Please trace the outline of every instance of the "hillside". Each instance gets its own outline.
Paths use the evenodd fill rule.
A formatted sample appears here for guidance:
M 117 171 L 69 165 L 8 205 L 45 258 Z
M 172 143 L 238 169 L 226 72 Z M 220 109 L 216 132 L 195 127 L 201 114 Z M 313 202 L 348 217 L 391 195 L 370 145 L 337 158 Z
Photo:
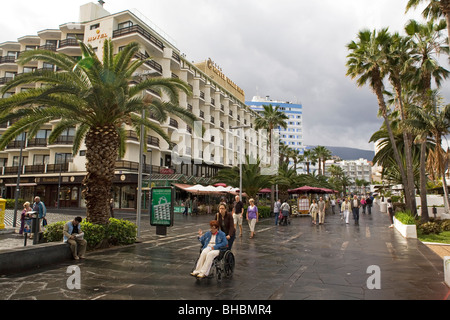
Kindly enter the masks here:
M 361 158 L 366 159 L 369 161 L 372 161 L 374 157 L 375 153 L 374 151 L 365 150 L 353 148 L 343 147 L 335 147 L 327 146 L 325 147 L 333 153 L 331 154 L 339 157 L 343 160 L 357 160 Z M 313 149 L 317 146 L 308 146 L 307 149 Z

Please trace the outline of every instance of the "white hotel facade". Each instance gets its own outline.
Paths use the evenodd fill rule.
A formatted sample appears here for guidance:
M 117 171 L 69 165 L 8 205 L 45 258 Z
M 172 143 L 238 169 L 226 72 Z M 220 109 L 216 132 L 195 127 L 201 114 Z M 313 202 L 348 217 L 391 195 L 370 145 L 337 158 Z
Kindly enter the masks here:
M 268 164 L 267 147 L 260 136 L 253 129 L 253 119 L 259 115 L 245 104 L 245 92 L 229 79 L 211 59 L 198 63 L 190 63 L 177 47 L 153 29 L 142 15 L 128 10 L 110 15 L 100 4 L 89 3 L 80 7 L 79 22 L 64 23 L 57 28 L 38 31 L 36 35 L 26 35 L 14 41 L 0 43 L 0 88 L 18 74 L 42 68 L 55 68 L 40 62 L 31 62 L 21 67 L 16 61 L 22 51 L 43 48 L 77 57 L 81 55 L 77 40 L 81 40 L 97 49 L 98 56 L 102 54 L 102 43 L 107 38 L 112 39 L 116 51 L 134 41 L 142 45 L 136 59 L 153 58 L 143 65 L 138 75 L 154 77 L 177 78 L 187 81 L 193 92 L 192 96 L 181 93 L 180 106 L 189 110 L 196 115 L 206 132 L 203 137 L 181 120 L 173 116 L 164 123 L 158 123 L 178 145 L 174 154 L 166 142 L 156 134 L 150 132 L 144 154 L 144 180 L 151 173 L 152 185 L 169 185 L 174 182 L 187 184 L 206 183 L 222 168 L 239 165 L 240 155 L 249 154 L 262 156 L 263 164 Z M 48 207 L 56 206 L 58 195 L 60 207 L 84 207 L 82 196 L 82 180 L 85 175 L 85 146 L 77 154 L 72 156 L 72 145 L 74 130 L 67 130 L 55 144 L 48 144 L 47 138 L 56 122 L 46 124 L 33 139 L 18 137 L 0 152 L 0 196 L 13 198 L 18 176 L 20 172 L 21 198 L 29 200 L 32 195 L 40 195 Z M 127 135 L 125 156 L 116 162 L 116 175 L 112 192 L 116 208 L 135 208 L 140 144 L 136 132 L 130 128 Z M 5 97 L 34 86 L 24 86 L 6 94 Z M 0 135 L 6 130 L 11 123 L 0 123 Z M 250 126 L 242 130 L 230 130 L 230 127 Z M 152 92 L 147 91 L 154 98 L 162 98 Z M 20 154 L 22 154 L 22 166 L 18 167 Z M 242 150 L 240 135 L 243 130 Z

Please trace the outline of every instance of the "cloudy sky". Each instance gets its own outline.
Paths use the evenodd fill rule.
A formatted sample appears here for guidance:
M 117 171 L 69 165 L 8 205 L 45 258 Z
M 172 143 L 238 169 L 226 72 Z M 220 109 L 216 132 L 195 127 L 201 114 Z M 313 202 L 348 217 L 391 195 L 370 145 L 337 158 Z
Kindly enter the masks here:
M 406 0 L 324 0 L 318 1 L 301 0 L 105 0 L 104 8 L 112 13 L 135 8 L 176 41 L 177 48 L 190 60 L 197 62 L 211 58 L 222 68 L 223 72 L 245 91 L 246 100 L 251 100 L 254 95 L 269 96 L 274 100 L 286 100 L 304 105 L 304 145 L 345 146 L 373 151 L 373 146 L 368 141 L 373 132 L 379 129 L 382 120 L 377 117 L 378 106 L 375 96 L 368 87 L 358 88 L 353 80 L 345 76 L 347 51 L 346 44 L 355 39 L 359 30 L 366 28 L 371 30 L 389 26 L 390 31 L 402 33 L 405 23 L 412 18 L 421 21 L 421 8 L 405 13 Z M 84 0 L 43 0 L 37 1 L 26 0 L 22 1 L 9 1 L 2 8 L 0 42 L 14 40 L 24 35 L 35 34 L 42 29 L 55 28 L 64 23 L 78 21 L 79 6 L 90 1 Z M 450 79 L 443 84 L 442 94 L 450 103 Z M 444 58 L 446 68 L 450 68 Z

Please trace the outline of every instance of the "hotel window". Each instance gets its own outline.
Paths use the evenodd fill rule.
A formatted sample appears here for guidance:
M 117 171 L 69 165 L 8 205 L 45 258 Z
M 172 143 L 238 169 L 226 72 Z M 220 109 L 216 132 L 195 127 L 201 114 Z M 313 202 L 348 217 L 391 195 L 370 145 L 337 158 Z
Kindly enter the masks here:
M 33 165 L 39 165 L 48 164 L 49 162 L 49 155 L 34 155 L 33 161 Z
M 23 73 L 29 73 L 33 72 L 38 68 L 34 67 L 23 67 Z
M 26 44 L 25 51 L 29 51 L 37 49 L 37 46 L 27 45 Z
M 118 29 L 126 28 L 131 27 L 133 26 L 133 22 L 129 21 L 125 21 L 127 22 L 119 23 L 118 25 Z
M 56 153 L 55 156 L 55 164 L 64 164 L 72 161 L 73 157 L 71 153 Z
M 0 158 L 0 167 L 6 167 L 7 164 L 7 160 L 9 159 L 5 158 Z
M 19 156 L 14 156 L 13 159 L 13 165 L 11 166 L 15 167 L 19 166 Z M 27 156 L 23 156 L 22 159 L 22 166 L 27 164 L 28 160 L 28 157 Z
M 100 23 L 99 25 L 99 23 L 95 24 L 90 26 L 90 30 L 93 30 L 99 28 Z
M 56 48 L 58 40 L 46 40 L 46 45 L 48 45 L 55 46 Z

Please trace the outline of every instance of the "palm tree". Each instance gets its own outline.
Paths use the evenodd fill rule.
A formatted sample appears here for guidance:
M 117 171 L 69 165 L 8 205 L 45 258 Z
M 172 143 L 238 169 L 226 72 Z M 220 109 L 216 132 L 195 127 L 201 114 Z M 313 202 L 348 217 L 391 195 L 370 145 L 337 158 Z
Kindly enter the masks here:
M 101 62 L 92 47 L 79 42 L 83 57 L 79 60 L 66 55 L 45 50 L 36 50 L 23 52 L 18 60 L 21 65 L 38 60 L 55 65 L 59 71 L 41 70 L 19 75 L 2 88 L 2 94 L 16 87 L 26 84 L 42 83 L 41 87 L 18 93 L 8 98 L 0 99 L 0 122 L 18 119 L 0 138 L 0 150 L 4 149 L 9 142 L 23 132 L 28 132 L 28 138 L 34 137 L 41 126 L 53 120 L 59 120 L 48 139 L 51 144 L 66 128 L 77 127 L 72 151 L 75 155 L 84 139 L 86 147 L 86 175 L 83 181 L 87 212 L 87 220 L 96 224 L 107 224 L 109 216 L 109 201 L 116 160 L 119 154 L 124 155 L 124 139 L 125 125 L 132 126 L 139 134 L 141 125 L 147 130 L 152 130 L 170 143 L 170 139 L 160 126 L 147 119 L 150 113 L 155 114 L 160 120 L 167 116 L 167 111 L 174 112 L 188 122 L 193 123 L 195 116 L 177 106 L 180 91 L 190 94 L 190 87 L 184 82 L 177 79 L 150 78 L 142 79 L 132 86 L 133 75 L 146 60 L 133 59 L 139 51 L 139 45 L 134 42 L 129 44 L 115 56 L 112 40 L 106 40 L 103 44 L 103 58 Z M 150 99 L 144 95 L 146 90 L 153 90 L 166 100 Z
M 386 28 L 377 31 L 362 30 L 358 34 L 358 42 L 352 41 L 346 46 L 350 51 L 347 62 L 347 75 L 353 78 L 357 78 L 357 85 L 362 86 L 369 82 L 370 86 L 374 92 L 377 98 L 380 112 L 384 120 L 394 152 L 394 158 L 399 168 L 405 190 L 407 207 L 411 212 L 415 212 L 416 208 L 415 203 L 415 198 L 411 196 L 413 192 L 410 187 L 405 169 L 395 142 L 394 134 L 390 125 L 389 110 L 386 104 L 383 93 L 385 89 L 383 81 L 388 72 L 386 65 L 386 54 L 389 50 L 385 49 L 390 45 L 391 37 Z
M 436 108 L 429 110 L 412 105 L 409 111 L 413 116 L 411 120 L 409 120 L 408 125 L 419 131 L 424 138 L 428 136 L 432 137 L 435 143 L 434 148 L 428 152 L 427 170 L 433 177 L 436 172 L 441 179 L 442 177 L 444 193 L 444 203 L 447 213 L 449 209 L 449 203 L 448 192 L 445 174 L 446 168 L 448 164 L 448 152 L 444 151 L 441 145 L 442 137 L 449 133 L 450 125 L 450 119 L 447 117 L 450 113 L 450 105 L 448 105 L 441 111 L 440 109 Z M 425 207 L 422 211 L 422 221 L 428 221 L 428 213 Z
M 269 148 L 272 152 L 272 144 L 271 146 L 272 138 L 272 130 L 277 129 L 275 128 L 281 127 L 285 129 L 287 128 L 286 120 L 289 119 L 287 115 L 279 110 L 279 106 L 273 107 L 272 104 L 262 106 L 264 109 L 260 115 L 262 116 L 255 119 L 255 130 L 264 129 L 268 130 Z
M 260 159 L 250 159 L 249 155 L 246 155 L 246 161 L 242 165 L 242 192 L 245 192 L 249 198 L 255 198 L 260 189 L 266 188 L 271 185 L 272 176 L 266 175 L 261 175 L 261 166 Z M 240 173 L 239 167 L 237 166 L 231 168 L 227 168 L 219 170 L 218 174 L 213 179 L 218 182 L 220 181 L 233 186 L 239 185 Z
M 264 129 L 268 131 L 269 146 L 271 165 L 273 164 L 273 158 L 274 154 L 272 148 L 272 138 L 273 130 L 279 127 L 286 129 L 287 125 L 286 120 L 289 119 L 287 115 L 279 110 L 279 106 L 273 107 L 272 104 L 262 106 L 264 110 L 263 109 L 261 116 L 255 119 L 255 130 Z M 273 210 L 274 199 L 274 187 L 272 184 L 271 189 L 271 206 Z
M 326 160 L 330 159 L 331 155 L 331 151 L 326 148 L 327 147 L 322 146 L 318 146 L 314 148 L 313 151 L 315 155 L 318 160 L 319 164 L 319 174 L 324 175 L 325 175 L 325 164 Z M 322 170 L 321 168 L 322 166 Z
M 429 2 L 427 6 L 422 13 L 423 17 L 429 19 L 434 20 L 439 18 L 443 16 L 445 17 L 446 21 L 448 36 L 450 39 L 450 1 L 446 0 L 409 0 L 406 7 L 406 12 L 412 8 L 416 8 L 420 3 L 425 2 Z
M 281 163 L 278 169 L 278 175 L 273 178 L 273 183 L 277 184 L 278 185 L 279 197 L 281 199 L 288 199 L 288 189 L 292 188 L 296 183 L 297 175 L 295 168 L 289 168 L 289 164 L 285 162 L 284 162 L 282 163 Z

